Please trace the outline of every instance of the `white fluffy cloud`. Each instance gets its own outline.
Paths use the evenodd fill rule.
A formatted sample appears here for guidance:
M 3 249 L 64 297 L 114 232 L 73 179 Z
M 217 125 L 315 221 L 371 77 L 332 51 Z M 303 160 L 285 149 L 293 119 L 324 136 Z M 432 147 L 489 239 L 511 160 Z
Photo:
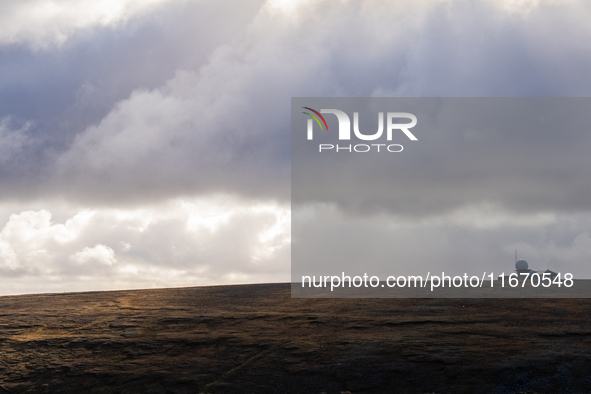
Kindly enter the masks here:
M 223 196 L 175 200 L 160 204 L 123 209 L 101 208 L 81 210 L 57 204 L 55 209 L 63 219 L 59 222 L 52 219 L 51 208 L 34 211 L 23 211 L 11 215 L 0 232 L 0 270 L 2 278 L 2 294 L 19 293 L 27 282 L 32 283 L 27 292 L 41 292 L 66 290 L 117 289 L 140 287 L 158 287 L 288 280 L 290 240 L 290 214 L 288 206 L 268 203 L 246 202 Z
M 95 263 L 111 266 L 116 262 L 115 256 L 115 252 L 109 246 L 98 244 L 91 248 L 86 247 L 81 251 L 77 252 L 73 255 L 70 256 L 71 260 L 72 260 L 80 264 Z

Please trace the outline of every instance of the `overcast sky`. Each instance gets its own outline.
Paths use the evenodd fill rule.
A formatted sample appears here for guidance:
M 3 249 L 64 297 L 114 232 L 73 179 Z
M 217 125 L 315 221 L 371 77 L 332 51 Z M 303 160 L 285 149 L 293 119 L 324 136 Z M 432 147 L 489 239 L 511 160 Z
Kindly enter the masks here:
M 518 98 L 472 97 L 448 98 L 296 98 L 292 105 L 292 273 L 296 278 L 305 275 L 375 274 L 384 278 L 390 275 L 425 275 L 429 272 L 479 276 L 512 272 L 514 248 L 537 270 L 547 268 L 591 279 L 587 225 L 591 208 L 591 160 L 589 154 L 591 143 L 591 98 L 540 97 Z M 371 135 L 377 128 L 378 113 L 401 111 L 413 113 L 418 121 L 411 131 L 418 140 L 412 142 L 401 131 L 393 132 L 391 142 L 384 135 L 373 141 L 358 140 L 353 134 L 350 141 L 338 139 L 339 126 L 334 115 L 326 114 L 328 132 L 317 127 L 312 141 L 305 136 L 309 117 L 301 113 L 304 106 L 316 108 L 337 108 L 351 115 L 357 112 L 361 131 Z M 388 153 L 385 144 L 402 144 L 403 152 Z M 350 143 L 357 147 L 358 152 L 347 152 Z M 339 144 L 340 152 L 325 148 Z M 381 144 L 381 152 L 367 144 Z
M 290 98 L 300 96 L 589 96 L 591 91 L 590 4 L 584 0 L 431 0 L 365 1 L 107 0 L 5 0 L 0 7 L 0 294 L 290 281 Z M 411 223 L 417 235 L 433 240 L 427 258 L 455 259 L 463 230 L 470 235 L 469 244 L 475 256 L 511 262 L 515 246 L 533 265 L 569 264 L 591 258 L 591 210 L 585 199 L 575 199 L 576 206 L 471 205 L 444 212 L 434 209 Z M 348 214 L 338 208 L 319 215 L 313 228 L 331 227 L 331 217 Z M 471 231 L 483 224 L 493 222 L 494 232 Z M 569 163 L 568 167 L 587 172 L 587 163 Z

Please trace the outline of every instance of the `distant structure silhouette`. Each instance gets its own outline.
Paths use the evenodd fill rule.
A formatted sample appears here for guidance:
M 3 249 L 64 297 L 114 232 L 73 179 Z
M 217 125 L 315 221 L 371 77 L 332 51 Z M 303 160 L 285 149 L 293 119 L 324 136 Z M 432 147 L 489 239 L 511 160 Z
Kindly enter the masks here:
M 526 260 L 522 259 L 517 260 L 517 250 L 515 250 L 515 271 L 520 279 L 524 278 L 528 278 L 532 275 L 537 273 L 542 278 L 544 274 L 548 274 L 552 280 L 559 274 L 549 269 L 550 268 L 543 270 L 534 270 L 530 269 L 528 264 Z M 509 275 L 505 275 L 505 279 L 508 281 Z M 503 279 L 500 275 L 498 279 Z M 526 276 L 522 274 L 528 275 Z M 548 275 L 545 276 L 548 277 Z

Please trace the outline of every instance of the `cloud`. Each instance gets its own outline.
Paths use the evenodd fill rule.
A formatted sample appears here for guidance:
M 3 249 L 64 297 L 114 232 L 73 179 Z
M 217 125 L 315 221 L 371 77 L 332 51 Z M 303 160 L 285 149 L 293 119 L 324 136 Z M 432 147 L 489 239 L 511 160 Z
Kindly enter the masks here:
M 60 178 L 57 163 L 78 135 L 88 128 L 98 125 L 111 111 L 115 112 L 119 102 L 137 94 L 133 90 L 148 91 L 161 87 L 180 69 L 200 69 L 214 49 L 227 42 L 243 30 L 257 12 L 261 2 L 253 1 L 238 6 L 232 1 L 223 0 L 215 2 L 175 2 L 146 13 L 140 13 L 125 23 L 114 26 L 101 26 L 74 34 L 62 46 L 34 52 L 19 44 L 2 48 L 0 67 L 0 118 L 7 117 L 17 129 L 24 124 L 30 124 L 25 133 L 30 143 L 19 153 L 19 165 L 3 167 L 0 176 L 3 186 L 0 190 L 0 199 L 13 198 L 33 200 L 40 197 L 61 196 L 69 193 L 71 200 L 87 186 L 72 184 L 71 180 Z M 133 194 L 127 189 L 127 195 L 120 198 L 129 200 Z M 168 171 L 176 163 L 163 163 Z M 233 6 L 236 12 L 227 14 L 228 6 Z M 178 188 L 171 193 L 178 195 Z
M 0 238 L 0 264 L 6 292 L 78 290 L 286 280 L 289 257 L 289 231 L 285 227 L 291 185 L 290 97 L 376 96 L 589 96 L 591 56 L 587 48 L 590 7 L 587 1 L 470 1 L 466 0 L 247 2 L 224 1 L 143 2 L 34 1 L 4 2 L 0 7 L 0 118 L 5 119 L 0 134 L 0 153 L 6 158 L 0 170 L 0 216 L 5 222 Z M 574 209 L 585 210 L 587 191 L 584 175 L 574 170 L 588 167 L 580 155 L 561 156 L 560 170 L 577 178 L 575 183 L 565 178 L 533 199 L 483 201 L 476 199 L 468 207 L 457 203 L 455 191 L 424 204 L 432 208 L 422 228 L 396 244 L 402 256 L 412 257 L 411 235 L 430 241 L 434 255 L 420 249 L 426 259 L 439 254 L 453 261 L 464 236 L 474 245 L 474 255 L 514 246 L 519 238 L 534 251 L 547 230 L 558 254 L 565 254 L 578 236 L 576 256 L 585 256 L 587 222 L 570 217 Z M 433 149 L 415 162 L 424 172 L 415 185 L 428 197 L 434 185 L 433 170 L 456 170 L 460 163 Z M 527 154 L 526 169 L 541 168 L 531 190 L 561 178 L 550 163 Z M 526 145 L 518 141 L 513 152 L 498 152 L 502 159 L 494 163 L 476 162 L 474 170 L 497 166 L 509 174 L 511 165 L 523 164 L 515 153 Z M 468 231 L 460 223 L 488 206 L 500 213 L 482 218 L 480 232 Z M 469 135 L 452 134 L 460 145 L 476 144 L 482 153 L 487 145 Z M 559 149 L 585 150 L 586 138 L 564 143 Z M 545 215 L 575 219 L 576 231 L 569 228 L 567 219 L 548 225 Z M 495 195 L 495 179 L 476 185 Z M 218 193 L 232 199 L 232 203 L 219 202 Z M 416 193 L 408 192 L 407 199 L 416 201 Z M 549 199 L 560 212 L 547 208 Z M 471 161 L 467 151 L 458 156 Z M 515 226 L 519 221 L 537 226 Z M 543 136 L 552 148 L 551 136 Z M 505 146 L 500 140 L 490 146 Z
M 387 2 L 378 0 L 365 3 L 313 1 L 291 3 L 287 12 L 277 3 L 241 5 L 240 12 L 225 14 L 229 2 L 168 3 L 111 28 L 94 28 L 85 35 L 73 35 L 66 46 L 32 56 L 24 52 L 6 52 L 15 64 L 5 68 L 4 108 L 10 108 L 21 123 L 31 122 L 30 136 L 37 136 L 37 143 L 19 153 L 28 166 L 16 167 L 4 175 L 4 197 L 37 198 L 40 194 L 103 203 L 160 199 L 189 194 L 220 191 L 264 198 L 287 198 L 289 193 L 289 100 L 291 96 L 388 95 L 417 96 L 463 95 L 492 96 L 588 95 L 591 82 L 587 72 L 590 60 L 580 38 L 590 35 L 584 17 L 591 10 L 582 2 L 479 2 L 457 1 Z M 550 34 L 546 26 L 556 23 L 569 27 Z
M 429 98 L 393 99 L 367 101 L 344 99 L 315 104 L 314 99 L 299 100 L 298 105 L 325 108 L 330 104 L 347 112 L 359 111 L 367 123 L 368 114 L 402 107 L 418 117 L 419 121 L 413 131 L 420 140 L 412 142 L 402 134 L 394 136 L 391 142 L 403 144 L 405 151 L 398 153 L 362 153 L 352 154 L 331 152 L 317 153 L 319 143 L 336 143 L 335 137 L 325 133 L 315 137 L 314 144 L 304 138 L 306 117 L 294 115 L 294 128 L 302 129 L 301 138 L 294 140 L 292 196 L 295 203 L 312 201 L 337 203 L 342 209 L 359 214 L 377 211 L 389 211 L 396 215 L 417 217 L 430 216 L 468 206 L 498 205 L 515 212 L 578 212 L 591 210 L 591 190 L 588 186 L 586 170 L 591 164 L 587 150 L 591 142 L 587 131 L 591 122 L 587 109 L 591 103 L 588 98 Z M 337 142 L 343 146 L 367 142 L 355 139 Z M 328 118 L 329 128 L 337 129 L 336 116 Z M 379 142 L 387 142 L 384 137 Z
M 428 272 L 435 274 L 443 272 L 454 275 L 472 275 L 512 273 L 514 269 L 514 254 L 517 249 L 520 258 L 526 259 L 532 269 L 545 269 L 549 266 L 556 272 L 571 273 L 577 278 L 591 278 L 591 269 L 586 262 L 591 254 L 591 240 L 590 236 L 591 216 L 590 212 L 574 214 L 527 214 L 496 208 L 481 209 L 476 213 L 470 208 L 423 220 L 417 220 L 385 214 L 351 216 L 331 204 L 313 204 L 293 211 L 292 256 L 292 279 L 297 280 L 303 275 L 339 275 L 343 271 L 351 275 L 377 275 L 384 277 L 391 275 L 421 275 L 425 277 Z
M 0 232 L 0 270 L 3 278 L 2 293 L 58 291 L 62 289 L 98 290 L 139 287 L 157 287 L 268 281 L 286 281 L 290 249 L 290 217 L 289 206 L 248 202 L 222 196 L 168 201 L 157 205 L 136 206 L 128 209 L 97 208 L 89 210 L 44 202 L 48 209 L 23 211 L 11 215 Z M 55 222 L 49 209 L 56 211 L 63 221 Z M 40 278 L 44 278 L 44 284 L 37 283 Z
M 489 2 L 437 1 L 391 3 L 382 1 L 333 3 L 318 1 L 290 7 L 291 12 L 279 13 L 275 2 L 263 7 L 239 38 L 219 47 L 200 69 L 180 71 L 162 87 L 150 90 L 136 90 L 98 123 L 81 132 L 56 162 L 54 183 L 78 198 L 163 198 L 163 193 L 176 194 L 227 192 L 263 198 L 289 198 L 289 98 L 295 96 L 443 95 L 496 96 L 585 95 L 590 91 L 591 81 L 583 67 L 573 69 L 570 62 L 552 63 L 554 58 L 572 59 L 578 65 L 588 64 L 591 58 L 580 50 L 575 35 L 589 35 L 585 23 L 570 24 L 567 31 L 554 34 L 552 48 L 542 45 L 537 37 L 546 35 L 549 20 L 580 20 L 573 13 L 581 7 L 579 2 L 570 7 L 558 7 L 552 2 L 505 3 L 527 8 L 527 12 L 512 13 Z M 109 179 L 112 186 L 107 190 L 101 187 L 104 179 Z
M 109 246 L 98 244 L 91 248 L 86 247 L 81 251 L 77 252 L 69 257 L 70 259 L 80 264 L 95 263 L 111 266 L 116 262 L 115 256 L 115 252 Z
M 64 43 L 71 35 L 80 30 L 92 28 L 98 26 L 110 26 L 122 23 L 138 14 L 147 13 L 170 0 L 45 0 L 20 0 L 16 1 L 3 1 L 0 7 L 0 24 L 4 27 L 0 33 L 0 46 L 25 42 L 35 49 L 46 48 L 50 45 Z
M 11 118 L 6 117 L 0 120 L 0 164 L 4 165 L 8 162 L 14 160 L 31 142 L 25 133 L 31 128 L 31 123 L 27 122 L 19 128 L 15 129 L 11 128 Z
M 295 103 L 298 108 L 308 104 L 315 108 L 338 108 L 350 114 L 355 110 L 362 115 L 401 108 L 416 115 L 419 121 L 413 129 L 419 141 L 410 141 L 401 133 L 390 142 L 404 144 L 405 150 L 399 153 L 380 153 L 318 152 L 318 144 L 329 143 L 345 146 L 368 142 L 354 139 L 347 141 L 336 140 L 336 133 L 315 133 L 313 142 L 305 139 L 306 116 L 294 117 L 294 127 L 302 132 L 292 140 L 292 202 L 294 209 L 292 278 L 304 275 L 333 275 L 340 272 L 370 273 L 374 275 L 425 275 L 429 272 L 469 272 L 474 274 L 512 272 L 512 253 L 516 249 L 538 270 L 550 265 L 564 273 L 569 272 L 580 278 L 591 277 L 591 269 L 584 263 L 589 257 L 589 219 L 591 212 L 587 170 L 590 166 L 587 150 L 591 143 L 587 131 L 591 122 L 588 98 L 394 98 L 373 100 L 339 99 L 305 99 Z M 337 130 L 336 118 L 332 115 L 327 128 Z M 389 143 L 384 138 L 374 142 Z

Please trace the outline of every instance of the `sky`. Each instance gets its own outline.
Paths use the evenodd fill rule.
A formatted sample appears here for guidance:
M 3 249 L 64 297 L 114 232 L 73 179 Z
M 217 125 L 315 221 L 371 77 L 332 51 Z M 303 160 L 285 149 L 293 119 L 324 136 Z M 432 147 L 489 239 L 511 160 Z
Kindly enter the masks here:
M 0 294 L 11 294 L 290 281 L 291 240 L 290 181 L 290 97 L 586 97 L 591 91 L 590 4 L 583 0 L 363 0 L 277 0 L 240 2 L 233 0 L 5 0 L 0 6 L 0 273 Z M 468 244 L 473 256 L 512 262 L 515 247 L 535 266 L 578 267 L 591 256 L 591 211 L 586 186 L 587 163 L 570 160 L 566 167 L 577 169 L 573 185 L 581 185 L 581 196 L 557 205 L 526 206 L 478 201 L 466 206 L 442 206 L 439 200 L 423 206 L 422 218 L 404 221 L 413 228 L 415 239 L 434 240 L 424 258 L 454 259 L 460 253 L 458 245 Z M 347 211 L 337 205 L 317 217 L 312 229 L 329 228 Z M 446 157 L 426 157 L 425 170 Z
M 591 277 L 589 258 L 589 204 L 591 193 L 589 148 L 591 144 L 591 98 L 562 97 L 307 98 L 292 99 L 292 276 L 297 277 L 315 275 L 377 275 L 384 279 L 390 275 L 465 274 L 478 276 L 513 272 L 514 250 L 536 270 L 550 268 L 563 274 L 570 273 L 579 279 Z M 398 129 L 370 141 L 358 139 L 353 132 L 349 140 L 337 138 L 343 128 L 329 110 L 333 107 L 358 120 L 360 131 L 368 136 L 376 132 L 379 116 L 396 110 L 412 113 L 418 121 L 410 129 L 413 141 Z M 328 130 L 312 127 L 312 140 L 307 134 L 307 122 L 313 120 L 301 112 L 306 106 L 324 111 Z M 394 119 L 394 123 L 408 124 L 408 119 Z M 355 121 L 347 127 L 356 130 Z M 352 145 L 355 152 L 346 150 Z

